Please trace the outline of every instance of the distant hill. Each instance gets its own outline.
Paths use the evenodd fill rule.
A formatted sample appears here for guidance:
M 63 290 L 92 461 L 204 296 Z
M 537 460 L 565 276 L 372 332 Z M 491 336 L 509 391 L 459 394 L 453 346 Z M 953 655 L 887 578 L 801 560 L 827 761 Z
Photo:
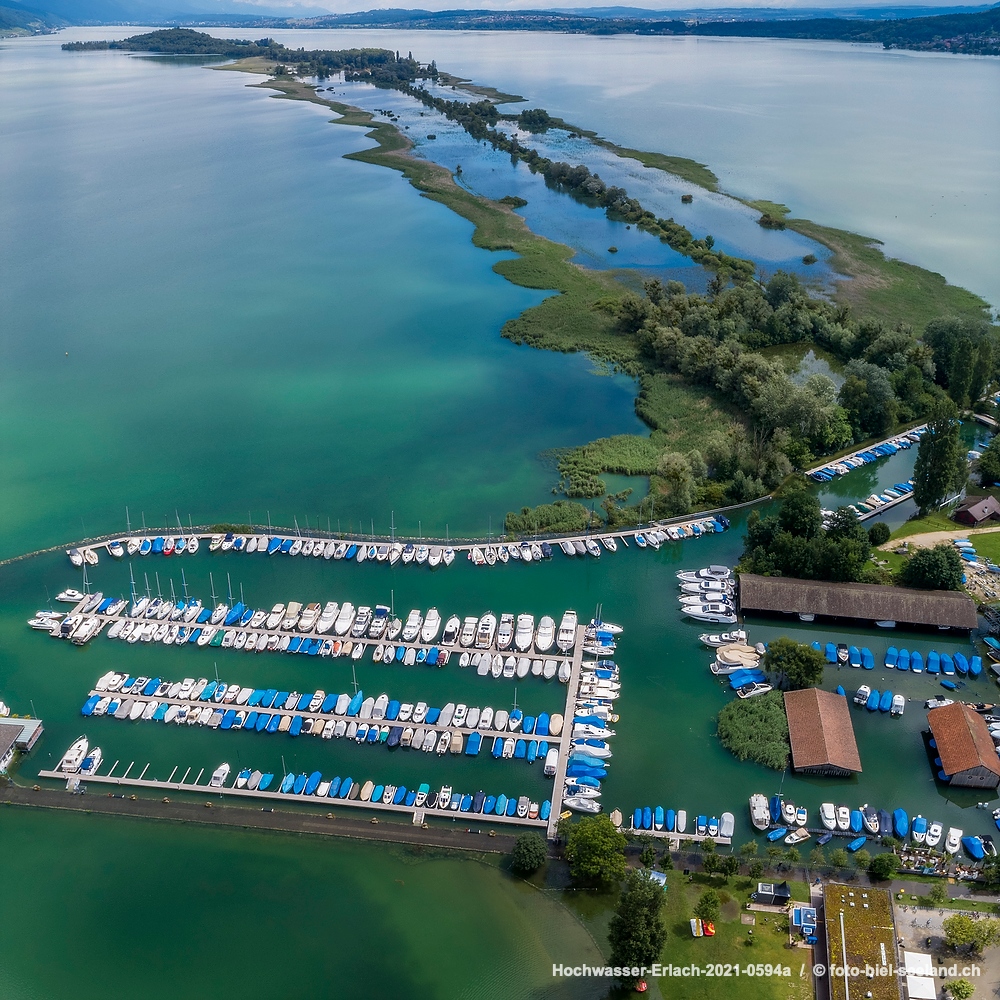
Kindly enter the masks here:
M 287 19 L 281 23 L 286 26 L 326 28 L 343 27 L 385 27 L 431 30 L 532 30 L 595 34 L 690 35 L 830 40 L 879 43 L 889 48 L 947 51 L 983 55 L 1000 55 L 1000 5 L 967 13 L 951 13 L 932 16 L 876 20 L 846 17 L 712 20 L 686 19 L 671 12 L 669 19 L 653 20 L 646 18 L 594 16 L 575 11 L 485 10 L 455 10 L 437 11 L 390 9 L 304 19 Z
M 12 35 L 44 33 L 67 24 L 68 22 L 51 13 L 23 5 L 12 0 L 0 0 L 0 35 Z

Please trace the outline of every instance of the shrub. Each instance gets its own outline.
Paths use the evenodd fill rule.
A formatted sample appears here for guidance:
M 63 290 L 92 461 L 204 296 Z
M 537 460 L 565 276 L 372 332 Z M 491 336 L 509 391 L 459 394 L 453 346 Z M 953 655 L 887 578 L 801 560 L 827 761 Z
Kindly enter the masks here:
M 547 853 L 545 843 L 541 836 L 533 831 L 520 835 L 517 839 L 511 854 L 511 868 L 515 873 L 525 875 L 533 873 L 539 869 L 545 862 Z
M 871 525 L 868 530 L 869 540 L 873 546 L 878 546 L 887 542 L 891 535 L 891 530 L 885 522 L 878 521 Z

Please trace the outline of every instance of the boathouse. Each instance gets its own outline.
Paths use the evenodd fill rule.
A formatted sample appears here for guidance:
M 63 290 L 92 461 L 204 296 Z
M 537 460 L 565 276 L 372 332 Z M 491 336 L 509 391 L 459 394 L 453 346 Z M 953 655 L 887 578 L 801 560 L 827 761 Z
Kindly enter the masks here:
M 15 745 L 20 735 L 21 730 L 19 726 L 15 725 L 0 723 L 0 773 L 5 773 L 13 758 L 16 747 Z
M 793 770 L 801 773 L 839 777 L 848 777 L 862 769 L 847 699 L 835 693 L 812 688 L 801 690 L 784 692 L 784 701 L 791 745 Z
M 940 769 L 949 780 L 950 784 L 957 787 L 996 788 L 1000 785 L 1000 762 L 985 720 L 970 707 L 958 701 L 950 705 L 929 710 L 927 718 L 936 747 L 936 752 L 941 762 Z
M 881 623 L 932 628 L 950 628 L 968 631 L 977 627 L 976 605 L 967 594 L 950 591 L 924 591 L 901 587 L 854 583 L 838 583 L 782 577 L 769 577 L 742 573 L 739 577 L 739 601 L 742 614 L 796 614 L 807 620 L 820 616 L 831 619 Z
M 953 515 L 955 520 L 964 524 L 972 526 L 977 526 L 988 520 L 1000 518 L 1000 502 L 992 496 L 969 498 L 957 507 Z

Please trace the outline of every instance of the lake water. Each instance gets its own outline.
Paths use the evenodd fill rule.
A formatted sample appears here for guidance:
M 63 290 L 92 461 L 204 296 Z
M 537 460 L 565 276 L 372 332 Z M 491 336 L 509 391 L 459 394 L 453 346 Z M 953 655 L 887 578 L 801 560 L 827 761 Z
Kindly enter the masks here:
M 493 275 L 495 256 L 471 247 L 469 224 L 415 194 L 395 173 L 341 159 L 366 141 L 354 130 L 331 128 L 323 110 L 247 88 L 248 77 L 106 53 L 67 55 L 57 49 L 64 36 L 108 37 L 128 30 L 90 30 L 0 45 L 0 236 L 2 556 L 123 524 L 126 503 L 134 521 L 246 519 L 386 529 L 393 510 L 399 531 L 498 530 L 504 511 L 545 498 L 553 475 L 538 453 L 606 433 L 638 430 L 630 380 L 596 376 L 588 359 L 517 348 L 498 337 L 503 322 L 540 298 Z M 9 811 L 0 827 L 8 891 L 18 916 L 0 945 L 0 992 L 17 1000 L 62 996 L 168 995 L 183 976 L 185 996 L 273 995 L 276 981 L 245 956 L 269 956 L 296 992 L 335 980 L 346 995 L 360 995 L 375 966 L 392 996 L 583 996 L 550 977 L 551 961 L 592 961 L 595 943 L 558 902 L 480 864 L 377 847 Z M 591 560 L 477 570 L 463 560 L 444 572 L 230 555 L 136 563 L 139 586 L 189 588 L 205 600 L 230 584 L 257 607 L 292 599 L 437 607 L 443 612 L 604 610 L 623 625 L 621 718 L 605 798 L 608 808 L 655 804 L 737 816 L 737 843 L 749 836 L 745 796 L 775 790 L 781 776 L 729 758 L 713 736 L 713 718 L 730 695 L 707 671 L 708 654 L 675 609 L 675 570 L 736 559 L 741 547 L 741 515 L 726 535 Z M 21 775 L 53 762 L 82 730 L 79 707 L 95 679 L 111 666 L 170 678 L 214 673 L 239 683 L 349 691 L 351 663 L 113 643 L 104 638 L 81 650 L 28 631 L 24 619 L 78 576 L 56 552 L 0 568 L 0 693 L 16 712 L 38 711 L 47 729 Z M 537 764 L 436 758 L 369 747 L 98 720 L 85 725 L 110 760 L 150 762 L 150 776 L 229 762 L 387 779 L 543 794 Z M 824 798 L 905 807 L 981 833 L 988 817 L 969 808 L 980 793 L 951 793 L 934 783 L 921 740 L 922 700 L 939 690 L 933 678 L 875 671 L 863 680 L 913 697 L 902 720 L 854 712 L 864 774 L 848 783 L 784 777 L 784 794 L 814 810 Z M 619 93 L 620 135 L 598 97 L 634 73 L 630 65 L 605 83 L 582 56 L 607 40 L 579 39 L 577 84 L 550 84 L 510 36 L 379 35 L 451 69 L 480 76 L 624 142 L 699 156 L 693 138 L 654 120 L 646 137 L 628 132 L 644 119 L 644 89 Z M 376 667 L 367 661 L 356 668 L 367 694 L 513 705 L 514 686 L 450 669 Z M 752 624 L 754 641 L 781 634 L 870 645 L 879 663 L 887 642 L 953 650 L 940 636 L 835 632 L 773 621 Z M 854 500 L 910 474 L 912 450 L 835 482 L 823 502 Z M 563 694 L 558 686 L 528 679 L 516 686 L 517 705 L 553 711 Z M 91 575 L 96 590 L 126 591 L 129 569 L 105 558 Z M 583 255 L 590 211 L 571 204 L 558 218 Z M 826 686 L 860 684 L 859 672 L 831 669 Z M 344 44 L 341 35 L 307 35 L 302 45 Z M 969 686 L 970 700 L 993 697 L 986 679 Z M 829 72 L 830 47 L 819 45 L 816 72 Z M 558 54 L 547 72 L 567 73 L 571 60 Z M 526 50 L 557 40 L 528 34 Z M 513 56 L 501 72 L 499 41 Z M 918 66 L 886 53 L 887 66 Z
M 884 50 L 878 46 L 790 40 L 571 36 L 540 33 L 357 31 L 275 32 L 273 36 L 289 45 L 311 47 L 381 46 L 406 51 L 459 75 L 526 97 L 529 103 L 626 146 L 686 156 L 707 164 L 720 178 L 722 188 L 742 197 L 768 199 L 788 204 L 794 215 L 881 239 L 888 253 L 941 273 L 1000 307 L 1000 235 L 1000 61 L 994 58 Z M 232 38 L 234 30 L 209 29 Z

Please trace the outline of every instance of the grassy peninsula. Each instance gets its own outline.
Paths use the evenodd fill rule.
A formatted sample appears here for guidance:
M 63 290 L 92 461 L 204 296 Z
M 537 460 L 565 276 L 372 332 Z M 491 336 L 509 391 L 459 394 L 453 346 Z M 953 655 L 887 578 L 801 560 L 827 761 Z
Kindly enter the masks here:
M 606 493 L 605 472 L 651 477 L 650 498 L 630 505 L 628 492 L 603 498 L 605 517 L 615 525 L 751 500 L 769 493 L 792 473 L 857 441 L 882 436 L 900 423 L 923 419 L 945 393 L 967 407 L 973 379 L 955 377 L 954 367 L 975 369 L 975 400 L 1000 374 L 1000 339 L 983 300 L 926 270 L 884 257 L 872 239 L 789 218 L 787 207 L 771 202 L 750 202 L 767 226 L 796 228 L 834 250 L 834 266 L 852 280 L 840 282 L 831 299 L 804 288 L 795 276 L 779 272 L 763 282 L 754 262 L 721 253 L 710 235 L 698 238 L 673 218 L 659 218 L 622 188 L 607 184 L 585 165 L 552 161 L 522 138 L 556 128 L 715 192 L 719 181 L 704 164 L 620 147 L 538 108 L 502 110 L 523 99 L 444 74 L 436 66 L 381 49 L 290 50 L 272 40 L 226 41 L 185 29 L 170 29 L 112 43 L 72 43 L 65 48 L 215 53 L 238 60 L 225 68 L 271 76 L 255 86 L 276 90 L 278 98 L 318 103 L 338 115 L 333 124 L 363 127 L 377 145 L 349 157 L 400 171 L 417 190 L 472 222 L 475 246 L 516 255 L 493 264 L 496 272 L 522 287 L 556 292 L 505 325 L 501 334 L 517 343 L 564 352 L 581 351 L 639 380 L 636 412 L 650 428 L 649 436 L 620 434 L 554 454 L 560 478 L 553 492 L 572 498 L 597 498 Z M 412 155 L 412 143 L 393 123 L 332 99 L 299 78 L 338 75 L 402 92 L 544 177 L 545 184 L 648 234 L 702 265 L 712 276 L 705 294 L 691 293 L 679 282 L 646 281 L 639 295 L 637 275 L 583 269 L 570 262 L 574 251 L 530 231 L 510 198 L 493 201 L 458 186 L 448 169 Z M 812 376 L 804 386 L 794 384 L 783 366 L 760 352 L 789 344 L 818 345 L 843 363 L 846 380 L 840 390 L 825 376 Z M 590 513 L 581 505 L 549 504 L 508 517 L 508 530 L 587 522 Z M 441 83 L 478 99 L 466 102 L 440 97 Z

